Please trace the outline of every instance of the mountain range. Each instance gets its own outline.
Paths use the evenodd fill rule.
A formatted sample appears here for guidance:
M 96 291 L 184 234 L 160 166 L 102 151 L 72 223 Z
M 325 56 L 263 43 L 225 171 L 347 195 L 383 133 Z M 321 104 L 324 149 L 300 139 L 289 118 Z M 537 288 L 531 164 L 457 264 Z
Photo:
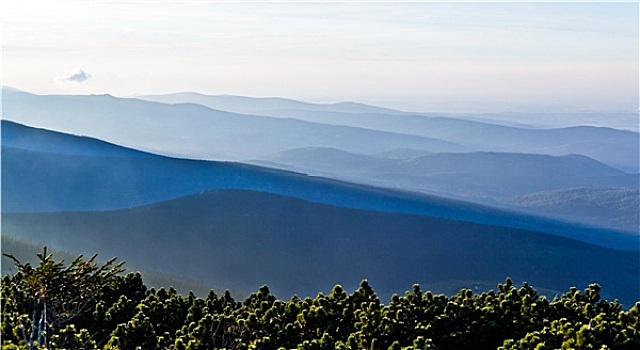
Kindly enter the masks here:
M 398 147 L 413 148 L 430 151 L 465 151 L 466 147 L 432 138 L 344 126 L 321 124 L 294 119 L 275 118 L 238 114 L 215 110 L 196 104 L 171 105 L 134 99 L 118 98 L 108 95 L 72 96 L 35 95 L 23 92 L 9 92 L 4 95 L 3 118 L 25 124 L 73 134 L 90 136 L 120 145 L 164 155 L 213 160 L 237 160 L 257 158 L 289 149 L 309 146 L 334 147 L 358 153 L 379 152 L 388 151 Z
M 152 101 L 118 98 L 107 95 L 75 96 L 37 95 L 10 89 L 3 96 L 2 137 L 2 234 L 17 239 L 47 244 L 66 251 L 120 257 L 154 273 L 201 281 L 214 287 L 249 291 L 268 283 L 277 293 L 307 295 L 337 283 L 352 287 L 366 277 L 385 295 L 403 291 L 410 283 L 483 285 L 500 283 L 507 276 L 554 291 L 598 281 L 609 294 L 631 303 L 640 297 L 640 236 L 637 230 L 638 184 L 637 161 L 628 147 L 637 141 L 638 133 L 599 127 L 582 127 L 547 129 L 507 126 L 462 119 L 417 115 L 354 103 L 314 104 L 284 99 L 253 99 L 227 95 L 218 110 L 202 105 L 217 99 L 199 94 L 200 101 Z
M 211 190 L 232 189 L 256 191 L 288 196 L 307 201 L 356 209 L 434 216 L 465 221 L 541 231 L 583 240 L 596 244 L 626 249 L 636 241 L 634 235 L 606 231 L 606 236 L 598 229 L 573 225 L 515 213 L 466 202 L 416 193 L 355 184 L 338 180 L 240 163 L 183 159 L 156 155 L 122 147 L 98 140 L 29 127 L 2 120 L 2 153 L 3 171 L 2 212 L 100 211 L 132 208 Z
M 352 290 L 362 278 L 367 278 L 383 297 L 402 292 L 408 284 L 419 283 L 428 289 L 430 284 L 464 280 L 470 288 L 476 283 L 497 283 L 507 275 L 518 281 L 528 281 L 552 290 L 564 290 L 572 285 L 583 286 L 596 281 L 603 286 L 603 295 L 614 295 L 627 303 L 640 298 L 637 251 L 614 250 L 543 233 L 427 216 L 353 209 L 309 202 L 291 197 L 246 190 L 215 190 L 131 209 L 111 211 L 3 214 L 3 228 L 8 234 L 83 253 L 98 252 L 103 256 L 116 256 L 149 270 L 200 280 L 218 290 L 229 288 L 246 293 L 263 284 L 269 285 L 276 294 L 309 296 L 338 283 Z
M 484 283 L 501 280 L 506 274 L 554 290 L 563 290 L 569 284 L 588 283 L 595 278 L 613 293 L 630 300 L 637 297 L 637 269 L 631 262 L 638 257 L 636 236 L 569 225 L 451 200 L 352 184 L 329 179 L 235 163 L 176 159 L 128 149 L 98 140 L 27 127 L 7 121 L 2 121 L 3 234 L 22 239 L 27 239 L 78 252 L 99 252 L 104 255 L 117 255 L 149 270 L 203 280 L 216 286 L 232 286 L 240 290 L 249 290 L 259 282 L 274 285 L 280 293 L 312 293 L 322 286 L 355 283 L 365 276 L 380 285 L 383 293 L 392 293 L 412 282 L 441 283 L 450 280 L 480 281 Z
M 573 210 L 554 211 L 554 219 L 599 226 L 609 229 L 637 232 L 639 224 L 634 206 L 618 207 L 616 215 L 597 218 L 591 214 L 608 195 L 601 190 L 622 190 L 624 203 L 632 202 L 638 189 L 638 133 L 601 127 L 570 127 L 550 129 L 508 126 L 451 117 L 419 115 L 356 103 L 316 104 L 280 98 L 253 98 L 237 96 L 212 96 L 190 93 L 139 97 L 163 102 L 118 98 L 107 95 L 75 96 L 38 95 L 11 89 L 4 92 L 3 118 L 47 129 L 88 136 L 151 153 L 193 159 L 238 161 L 387 188 L 432 194 L 539 215 L 550 216 L 544 206 L 524 204 L 516 198 L 543 191 L 551 203 L 565 197 L 552 198 L 560 189 L 590 191 L 592 205 L 572 206 Z
M 433 152 L 454 152 L 487 151 L 564 155 L 575 154 L 587 156 L 627 172 L 640 173 L 638 144 L 640 139 L 637 132 L 601 127 L 582 126 L 546 129 L 519 128 L 448 117 L 413 115 L 355 103 L 320 105 L 284 99 L 265 99 L 279 103 L 264 103 L 263 99 L 180 94 L 180 101 L 192 98 L 189 103 L 169 104 L 130 98 L 118 98 L 108 95 L 71 96 L 39 95 L 10 90 L 3 94 L 3 118 L 29 125 L 76 134 L 90 136 L 125 146 L 167 155 L 214 160 L 222 159 L 239 161 L 260 158 L 291 149 L 305 147 L 331 147 L 350 152 L 368 155 L 405 148 Z M 206 106 L 223 107 L 236 112 L 275 105 L 278 109 L 263 111 L 263 115 L 240 114 L 213 109 Z M 290 111 L 280 109 L 282 105 L 310 108 Z M 153 98 L 174 101 L 174 95 Z M 222 97 L 225 103 L 213 103 Z
M 429 153 L 405 150 L 371 156 L 354 154 L 336 149 L 310 147 L 285 151 L 252 163 L 387 188 L 397 188 L 489 205 L 541 215 L 552 216 L 557 219 L 634 232 L 638 230 L 638 186 L 640 178 L 637 174 L 628 174 L 587 157 L 578 155 L 556 156 L 533 154 L 482 152 L 456 153 Z M 573 206 L 564 210 L 550 210 L 548 208 L 562 206 L 563 190 L 589 192 L 588 200 L 583 201 L 581 206 Z M 611 202 L 611 194 L 616 192 L 617 200 L 622 205 L 608 206 L 614 209 L 602 212 L 602 202 Z M 524 198 L 535 193 L 538 199 L 535 206 Z
M 431 114 L 425 116 L 368 106 L 356 105 L 360 108 L 335 108 L 342 104 L 326 105 L 296 103 L 290 100 L 272 102 L 272 99 L 256 99 L 221 96 L 211 96 L 188 93 L 160 96 L 141 96 L 141 98 L 165 103 L 197 103 L 211 108 L 241 113 L 249 113 L 266 116 L 286 118 L 294 118 L 311 122 L 364 128 L 439 139 L 466 146 L 469 150 L 484 151 L 536 153 L 554 155 L 578 154 L 590 157 L 626 171 L 639 172 L 638 160 L 639 152 L 638 147 L 639 140 L 637 132 L 613 129 L 606 127 L 578 126 L 555 128 L 516 127 L 500 125 L 448 116 L 444 117 Z
M 269 112 L 278 111 L 296 110 L 350 113 L 363 113 L 367 112 L 372 113 L 405 114 L 404 112 L 353 102 L 345 102 L 324 104 L 304 102 L 291 99 L 276 97 L 251 97 L 231 95 L 220 95 L 214 96 L 196 93 L 186 93 L 181 93 L 162 95 L 141 95 L 136 97 L 145 100 L 173 104 L 194 103 L 209 107 L 215 110 L 219 110 L 243 114 L 258 115 L 264 115 Z

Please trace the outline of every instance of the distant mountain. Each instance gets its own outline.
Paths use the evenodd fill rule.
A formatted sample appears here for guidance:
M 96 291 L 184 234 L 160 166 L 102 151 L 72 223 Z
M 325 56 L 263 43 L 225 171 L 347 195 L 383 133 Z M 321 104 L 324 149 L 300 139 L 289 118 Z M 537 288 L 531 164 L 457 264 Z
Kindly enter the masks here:
M 513 198 L 535 192 L 557 190 L 581 187 L 593 190 L 591 196 L 600 196 L 605 192 L 595 190 L 617 188 L 632 197 L 632 190 L 638 190 L 640 176 L 625 173 L 587 157 L 574 155 L 557 157 L 544 155 L 487 152 L 426 154 L 408 150 L 386 153 L 376 157 L 354 154 L 335 149 L 319 148 L 302 148 L 285 151 L 261 161 L 255 161 L 256 164 L 383 187 L 423 192 L 485 204 L 515 209 L 521 208 Z M 620 225 L 624 220 L 619 220 L 630 212 L 628 208 L 618 211 L 619 206 L 611 205 L 609 212 L 618 212 L 613 216 L 600 216 L 600 220 L 587 220 L 590 224 L 633 232 L 638 232 L 638 220 L 627 220 L 625 225 Z M 567 203 L 569 210 L 564 210 L 564 215 L 554 217 L 575 222 L 583 222 L 596 207 L 579 208 Z M 544 210 L 542 206 L 526 206 L 527 212 L 546 216 L 555 210 Z M 559 207 L 560 203 L 553 204 Z
M 640 231 L 640 193 L 637 189 L 611 188 L 598 189 L 590 188 L 576 188 L 551 191 L 536 192 L 515 198 L 510 203 L 531 213 L 543 214 L 549 217 L 560 219 L 565 219 L 569 217 L 576 217 L 584 223 L 594 225 L 600 225 L 604 222 L 608 223 L 611 228 L 635 232 Z
M 611 177 L 630 175 L 624 172 L 587 157 L 577 155 L 559 156 L 553 156 L 534 154 L 489 152 L 447 153 L 430 154 L 426 152 L 420 155 L 415 152 L 407 156 L 399 157 L 392 152 L 376 156 L 361 155 L 330 148 L 307 147 L 296 149 L 288 150 L 266 158 L 279 163 L 319 169 L 323 167 L 329 169 L 337 168 L 341 171 L 364 169 L 369 171 L 392 172 L 411 174 L 450 174 L 459 173 L 471 175 L 490 176 L 499 176 L 504 175 L 520 177 L 533 176 L 545 177 L 553 175 L 563 178 L 569 177 L 576 178 Z
M 146 157 L 151 156 L 151 154 L 119 146 L 93 138 L 82 136 L 71 135 L 40 128 L 34 128 L 5 120 L 1 120 L 1 137 L 0 142 L 3 147 L 9 147 L 17 149 L 66 155 L 87 156 L 124 157 Z
M 488 122 L 493 124 L 510 123 L 522 123 L 542 128 L 557 128 L 573 126 L 589 126 L 606 127 L 637 132 L 639 131 L 638 111 L 604 111 L 582 110 L 556 110 L 554 111 L 526 112 L 515 112 L 485 113 L 469 115 L 451 114 L 454 116 L 466 119 Z
M 179 159 L 160 156 L 125 149 L 96 140 L 30 128 L 2 120 L 2 209 L 4 213 L 19 212 L 95 211 L 122 209 L 163 201 L 214 189 L 231 189 L 256 191 L 281 195 L 317 203 L 355 209 L 433 216 L 447 219 L 546 232 L 622 249 L 633 249 L 637 237 L 620 233 L 561 223 L 464 202 L 407 192 L 384 189 L 244 164 Z M 77 142 L 78 150 L 71 152 L 67 149 L 73 142 Z M 38 149 L 46 143 L 50 151 Z
M 434 153 L 413 149 L 395 149 L 395 150 L 373 154 L 371 156 L 379 158 L 400 159 L 415 158 L 425 156 Z
M 213 110 L 197 104 L 170 105 L 136 99 L 123 99 L 107 95 L 73 96 L 37 95 L 21 92 L 10 92 L 3 95 L 3 119 L 63 132 L 94 137 L 117 144 L 145 151 L 173 156 L 214 160 L 238 160 L 255 158 L 293 148 L 311 146 L 338 148 L 357 153 L 382 152 L 398 148 L 413 148 L 433 152 L 466 150 L 466 147 L 438 139 L 344 126 L 337 126 L 306 122 L 298 120 L 245 115 Z
M 10 86 L 5 85 L 1 85 L 0 88 L 0 89 L 3 93 L 16 92 L 20 92 L 22 91 L 18 89 Z
M 461 281 L 500 282 L 507 276 L 553 290 L 565 290 L 570 286 L 598 282 L 604 286 L 603 296 L 613 295 L 631 303 L 640 297 L 640 235 L 575 224 L 405 190 L 407 182 L 422 186 L 450 186 L 452 179 L 470 179 L 463 187 L 446 189 L 461 196 L 476 191 L 487 197 L 519 193 L 514 189 L 561 186 L 565 192 L 567 183 L 588 188 L 583 194 L 574 190 L 575 200 L 566 192 L 521 198 L 512 205 L 533 207 L 561 202 L 615 207 L 616 201 L 624 201 L 624 209 L 633 206 L 634 189 L 621 193 L 590 191 L 589 186 L 620 186 L 638 178 L 583 156 L 571 155 L 561 157 L 491 152 L 454 153 L 484 147 L 538 147 L 569 152 L 574 146 L 606 157 L 610 165 L 618 157 L 627 161 L 634 151 L 626 150 L 638 134 L 595 128 L 543 130 L 534 137 L 517 128 L 489 126 L 495 132 L 480 138 L 486 124 L 470 122 L 460 130 L 441 117 L 429 131 L 458 138 L 459 143 L 403 132 L 389 132 L 363 126 L 331 125 L 327 123 L 229 113 L 194 104 L 168 104 L 107 96 L 41 96 L 10 90 L 3 94 L 1 168 L 2 234 L 77 252 L 116 255 L 154 271 L 206 282 L 214 287 L 251 291 L 261 284 L 273 285 L 282 295 L 314 293 L 324 287 L 339 283 L 350 289 L 363 278 L 368 278 L 383 295 L 402 291 L 412 283 L 447 285 Z M 246 164 L 184 158 L 256 159 L 278 153 L 272 162 L 289 159 L 291 169 L 313 168 L 332 177 L 366 176 L 373 183 L 397 183 L 397 190 Z M 9 119 L 75 134 L 71 135 L 17 124 Z M 409 116 L 417 121 L 411 127 L 425 134 L 422 116 Z M 383 113 L 346 113 L 339 114 L 358 118 L 369 114 L 374 119 Z M 348 103 L 339 108 L 364 108 Z
M 40 96 L 14 90 L 4 94 L 3 118 L 30 125 L 77 134 L 95 137 L 126 146 L 168 155 L 205 159 L 246 160 L 298 147 L 331 147 L 362 154 L 374 154 L 400 149 L 415 149 L 430 152 L 457 152 L 482 151 L 560 155 L 577 154 L 587 156 L 627 172 L 640 173 L 639 133 L 602 127 L 581 126 L 551 129 L 537 129 L 498 125 L 458 118 L 417 115 L 352 103 L 322 105 L 277 98 L 258 99 L 238 96 L 210 96 L 188 93 L 157 97 L 164 100 L 193 102 L 169 105 L 135 99 L 123 99 L 110 96 Z M 195 102 L 237 111 L 249 111 L 260 116 L 232 113 L 209 109 Z M 209 101 L 222 101 L 215 105 Z
M 279 117 L 293 117 L 307 120 L 306 117 L 317 118 L 320 113 L 308 114 L 304 112 L 371 113 L 393 115 L 421 115 L 427 117 L 467 120 L 483 123 L 529 129 L 537 129 L 560 128 L 576 126 L 588 126 L 605 127 L 638 132 L 638 115 L 632 111 L 625 112 L 581 110 L 566 110 L 558 109 L 552 110 L 499 112 L 489 113 L 481 110 L 464 113 L 454 113 L 443 110 L 439 112 L 433 111 L 418 113 L 378 107 L 351 102 L 328 104 L 311 103 L 276 97 L 251 97 L 228 95 L 208 95 L 191 92 L 157 95 L 142 95 L 137 97 L 146 100 L 167 103 L 197 103 L 214 109 L 247 114 L 269 115 Z
M 309 147 L 281 152 L 256 163 L 298 171 L 316 175 L 345 178 L 389 187 L 447 193 L 452 196 L 466 196 L 484 198 L 503 199 L 536 191 L 578 187 L 609 188 L 613 187 L 638 188 L 638 176 L 625 173 L 587 157 L 574 155 L 564 156 L 554 156 L 530 154 L 485 152 L 428 154 L 420 156 L 414 151 L 409 158 L 402 158 L 397 154 L 391 153 L 391 158 L 360 155 L 335 149 Z
M 324 111 L 299 110 L 274 110 L 261 112 L 265 116 L 295 118 L 313 122 L 366 128 L 427 137 L 432 137 L 467 146 L 470 150 L 503 152 L 534 153 L 556 155 L 578 154 L 590 157 L 625 171 L 639 172 L 640 138 L 637 132 L 600 127 L 581 126 L 547 129 L 514 127 L 453 117 L 441 117 L 434 115 L 403 115 L 383 113 L 344 113 Z
M 242 188 L 291 195 L 313 201 L 324 201 L 331 204 L 353 206 L 379 210 L 427 212 L 431 210 L 448 212 L 453 215 L 460 203 L 449 201 L 433 202 L 429 209 L 423 205 L 428 198 L 407 193 L 393 192 L 300 174 L 231 162 L 217 162 L 170 158 L 125 148 L 94 139 L 63 134 L 46 130 L 32 128 L 2 120 L 2 146 L 3 212 L 13 212 L 81 210 L 87 211 L 126 208 L 174 198 L 211 189 Z M 470 207 L 471 212 L 484 209 Z
M 34 128 L 3 120 L 2 124 L 3 204 L 3 211 L 107 210 L 135 206 L 173 198 L 214 188 L 241 188 L 288 194 L 314 201 L 327 201 L 331 204 L 342 205 L 362 205 L 370 209 L 422 211 L 425 198 L 408 193 L 384 191 L 379 189 L 283 171 L 238 163 L 203 161 L 165 157 L 122 147 L 92 138 L 75 136 L 43 129 Z M 441 207 L 453 213 L 452 208 L 459 206 L 457 202 L 443 201 Z M 91 193 L 79 189 L 91 189 Z
M 133 209 L 106 212 L 3 214 L 3 232 L 79 252 L 98 252 L 103 256 L 117 256 L 138 266 L 153 266 L 156 271 L 200 280 L 217 289 L 232 288 L 246 293 L 263 284 L 273 285 L 276 295 L 298 294 L 306 296 L 338 283 L 351 290 L 363 278 L 367 278 L 383 296 L 402 291 L 411 283 L 420 283 L 428 289 L 430 284 L 453 280 L 500 281 L 507 276 L 551 289 L 564 290 L 573 285 L 582 286 L 595 281 L 603 286 L 603 295 L 614 295 L 627 302 L 638 300 L 639 293 L 638 251 L 616 251 L 541 233 L 432 217 L 351 209 L 309 202 L 289 197 L 252 191 L 220 190 L 195 195 Z
M 138 96 L 138 98 L 145 100 L 171 104 L 188 103 L 196 103 L 213 109 L 244 114 L 258 114 L 262 115 L 271 111 L 281 110 L 298 109 L 309 111 L 323 111 L 347 113 L 375 113 L 398 114 L 405 114 L 405 112 L 353 102 L 345 102 L 325 104 L 312 103 L 277 97 L 250 97 L 230 95 L 207 95 L 190 92 L 179 93 L 160 95 L 146 95 Z

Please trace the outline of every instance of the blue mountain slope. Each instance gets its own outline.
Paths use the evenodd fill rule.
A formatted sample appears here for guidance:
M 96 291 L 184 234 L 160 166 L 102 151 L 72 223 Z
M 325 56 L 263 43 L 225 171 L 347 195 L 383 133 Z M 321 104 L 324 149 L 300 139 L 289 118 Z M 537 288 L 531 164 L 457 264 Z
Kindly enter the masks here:
M 467 112 L 462 113 L 444 112 L 429 112 L 419 113 L 402 111 L 350 102 L 346 102 L 330 104 L 317 104 L 282 98 L 272 98 L 220 95 L 208 95 L 190 92 L 179 93 L 160 95 L 143 95 L 138 97 L 146 100 L 167 103 L 196 103 L 215 109 L 239 113 L 243 113 L 281 117 L 292 117 L 307 120 L 319 121 L 344 125 L 345 122 L 380 117 L 377 122 L 398 120 L 402 120 L 401 125 L 412 118 L 393 118 L 393 116 L 414 116 L 418 115 L 438 119 L 443 119 L 461 122 L 467 121 L 529 129 L 544 128 L 561 128 L 587 125 L 613 128 L 638 132 L 638 113 L 620 111 L 616 112 L 580 110 L 575 111 L 565 110 L 543 110 L 523 112 L 511 112 L 489 113 L 471 109 Z M 386 125 L 383 130 L 391 130 Z M 407 130 L 418 131 L 412 128 Z
M 351 209 L 310 202 L 285 196 L 242 190 L 217 190 L 136 208 L 103 212 L 82 212 L 3 214 L 3 229 L 16 237 L 88 254 L 99 252 L 102 257 L 116 256 L 138 266 L 199 281 L 218 290 L 229 288 L 245 293 L 267 283 L 277 295 L 313 295 L 335 284 L 341 284 L 348 289 L 355 288 L 361 279 L 367 278 L 385 299 L 393 293 L 401 293 L 413 283 L 419 283 L 429 290 L 432 284 L 455 280 L 470 281 L 469 288 L 479 281 L 495 285 L 507 276 L 549 289 L 565 291 L 571 286 L 583 287 L 597 281 L 603 288 L 603 296 L 616 297 L 626 303 L 636 302 L 640 296 L 638 252 L 612 250 L 548 234 L 432 217 Z
M 640 193 L 639 189 L 615 188 L 572 188 L 552 191 L 541 191 L 514 198 L 512 204 L 529 211 L 536 211 L 550 217 L 555 218 L 572 215 L 576 213 L 583 213 L 583 222 L 589 222 L 596 224 L 606 222 L 610 223 L 610 227 L 623 228 L 637 233 L 640 228 Z
M 314 201 L 376 210 L 433 212 L 434 214 L 460 203 L 443 201 L 429 209 L 417 205 L 423 199 L 412 194 L 390 192 L 374 188 L 295 173 L 236 163 L 203 161 L 164 157 L 125 148 L 94 139 L 63 134 L 42 129 L 31 128 L 7 121 L 2 121 L 3 208 L 5 212 L 31 211 L 106 210 L 138 206 L 211 189 L 244 188 L 295 196 Z
M 278 117 L 296 118 L 308 121 L 338 125 L 344 125 L 436 138 L 464 145 L 474 150 L 507 152 L 534 153 L 557 155 L 579 154 L 593 158 L 626 171 L 636 172 L 640 171 L 638 161 L 639 153 L 638 148 L 640 137 L 637 132 L 609 128 L 605 127 L 577 126 L 546 129 L 520 128 L 450 117 L 415 115 L 403 115 L 384 113 L 343 113 L 324 111 L 301 110 L 275 110 L 262 112 L 263 115 Z
M 187 104 L 171 105 L 134 99 L 118 98 L 108 95 L 75 96 L 37 95 L 21 92 L 11 92 L 3 95 L 3 119 L 10 120 L 23 124 L 74 134 L 85 135 L 133 148 L 165 155 L 212 160 L 238 160 L 255 158 L 293 148 L 310 146 L 333 147 L 359 153 L 389 151 L 396 148 L 412 148 L 435 152 L 446 151 L 456 152 L 467 150 L 464 146 L 432 138 L 353 127 L 329 125 L 298 120 L 245 115 L 214 110 L 197 104 Z
M 311 111 L 328 111 L 346 113 L 373 113 L 404 114 L 404 112 L 352 102 L 345 102 L 326 104 L 309 103 L 290 99 L 275 97 L 251 97 L 228 95 L 217 95 L 213 96 L 190 92 L 180 93 L 161 95 L 150 95 L 140 96 L 139 98 L 150 101 L 175 104 L 182 103 L 195 103 L 203 105 L 213 109 L 227 111 L 236 113 L 255 114 L 262 114 L 259 112 L 266 111 L 288 109 L 299 109 Z
M 628 174 L 584 156 L 575 155 L 561 156 L 552 156 L 537 154 L 483 152 L 425 154 L 398 159 L 359 155 L 335 149 L 306 147 L 282 152 L 264 159 L 275 163 L 320 171 L 325 166 L 327 172 L 332 171 L 338 173 L 363 172 L 398 173 L 419 175 L 434 174 L 468 174 L 497 177 L 506 175 L 514 177 L 550 177 L 555 176 L 561 179 L 574 178 L 627 176 Z
M 2 211 L 10 212 L 96 211 L 129 208 L 214 189 L 242 189 L 283 195 L 312 202 L 372 211 L 414 214 L 509 227 L 529 229 L 572 237 L 601 245 L 633 250 L 637 248 L 637 236 L 579 227 L 447 199 L 382 189 L 243 164 L 179 159 L 147 154 L 125 149 L 116 150 L 117 146 L 108 145 L 101 141 L 49 132 L 2 121 Z M 76 141 L 78 149 L 72 152 L 67 149 Z M 49 144 L 49 151 L 43 151 L 41 144 Z M 29 143 L 29 137 L 38 138 L 39 142 Z M 51 136 L 50 140 L 42 141 L 47 135 Z M 132 156 L 126 156 L 127 152 L 132 152 Z M 66 146 L 58 146 L 57 142 Z
M 638 201 L 637 191 L 640 178 L 638 174 L 628 174 L 589 158 L 577 155 L 559 156 L 485 152 L 428 154 L 401 150 L 376 157 L 354 154 L 335 149 L 309 147 L 282 152 L 264 160 L 256 160 L 253 164 L 294 171 L 380 187 L 414 191 L 549 217 L 571 222 L 593 225 L 598 227 L 638 233 L 638 206 L 617 204 Z M 587 191 L 589 200 L 582 205 L 574 205 L 570 196 L 557 196 L 547 191 L 569 190 L 573 192 L 578 188 Z M 554 200 L 532 203 L 527 200 L 521 201 L 514 198 L 543 191 Z M 617 193 L 615 199 L 611 197 L 611 193 Z M 564 209 L 562 199 L 567 201 Z
M 151 156 L 151 154 L 119 146 L 92 138 L 81 136 L 72 136 L 44 129 L 26 127 L 23 125 L 3 120 L 1 123 L 2 133 L 1 143 L 3 147 L 10 147 L 18 149 L 40 152 L 69 155 L 73 155 L 123 157 L 146 157 Z

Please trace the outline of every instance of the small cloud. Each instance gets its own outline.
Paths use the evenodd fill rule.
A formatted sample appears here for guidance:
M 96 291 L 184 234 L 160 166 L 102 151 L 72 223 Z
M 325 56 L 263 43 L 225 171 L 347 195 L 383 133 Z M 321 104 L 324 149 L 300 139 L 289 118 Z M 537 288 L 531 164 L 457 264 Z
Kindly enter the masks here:
M 69 72 L 67 70 L 63 76 L 56 78 L 56 81 L 64 81 L 81 83 L 87 80 L 91 79 L 92 75 L 80 69 L 76 69 L 76 70 Z

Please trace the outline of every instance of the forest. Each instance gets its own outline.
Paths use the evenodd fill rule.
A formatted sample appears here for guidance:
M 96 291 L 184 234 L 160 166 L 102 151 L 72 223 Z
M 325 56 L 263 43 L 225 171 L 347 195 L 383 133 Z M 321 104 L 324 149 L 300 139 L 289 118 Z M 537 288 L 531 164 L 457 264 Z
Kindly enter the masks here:
M 336 284 L 328 295 L 319 292 L 315 298 L 292 296 L 287 300 L 281 300 L 272 295 L 268 286 L 262 286 L 243 300 L 235 300 L 228 290 L 218 294 L 212 290 L 203 299 L 190 292 L 185 297 L 172 288 L 147 288 L 139 272 L 126 272 L 122 263 L 114 259 L 99 263 L 95 255 L 87 259 L 81 256 L 68 263 L 56 259 L 44 248 L 33 264 L 23 262 L 11 255 L 4 254 L 15 263 L 15 271 L 2 278 L 2 349 L 173 349 L 177 350 L 196 349 L 391 349 L 640 349 L 640 302 L 630 305 L 600 299 L 600 285 L 593 283 L 582 290 L 574 287 L 550 300 L 525 283 L 517 287 L 509 277 L 494 290 L 478 293 L 465 288 L 453 296 L 435 295 L 415 284 L 403 295 L 394 294 L 387 302 L 381 301 L 370 284 L 364 279 L 352 294 Z

